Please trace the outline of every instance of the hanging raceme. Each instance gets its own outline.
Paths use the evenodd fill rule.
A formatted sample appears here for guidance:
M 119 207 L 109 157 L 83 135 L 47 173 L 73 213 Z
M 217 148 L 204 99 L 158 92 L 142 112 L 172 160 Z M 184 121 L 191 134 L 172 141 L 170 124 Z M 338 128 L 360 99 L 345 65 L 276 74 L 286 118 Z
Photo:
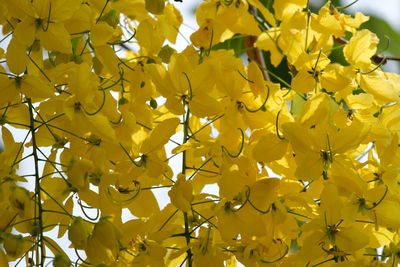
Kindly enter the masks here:
M 246 266 L 302 266 L 337 265 L 356 266 L 395 265 L 400 262 L 400 204 L 399 191 L 400 173 L 399 116 L 400 74 L 386 72 L 381 68 L 390 59 L 377 54 L 379 40 L 375 33 L 359 27 L 370 18 L 362 14 L 348 15 L 345 7 L 337 7 L 328 0 L 316 10 L 314 1 L 298 0 L 207 0 L 196 6 L 197 25 L 183 47 L 178 45 L 181 25 L 187 26 L 178 9 L 187 2 L 167 0 L 128 1 L 124 0 L 19 0 L 0 2 L 0 22 L 2 29 L 0 56 L 0 122 L 2 146 L 0 152 L 0 266 L 236 266 L 240 263 Z

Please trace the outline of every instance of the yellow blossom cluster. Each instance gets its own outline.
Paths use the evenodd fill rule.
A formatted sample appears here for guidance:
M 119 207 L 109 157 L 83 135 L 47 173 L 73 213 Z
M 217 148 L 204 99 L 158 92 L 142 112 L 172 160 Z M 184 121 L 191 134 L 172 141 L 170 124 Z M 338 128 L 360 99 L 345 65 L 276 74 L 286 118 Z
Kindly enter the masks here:
M 378 38 L 373 32 L 359 27 L 369 18 L 360 13 L 350 16 L 328 1 L 316 13 L 311 12 L 308 0 L 274 0 L 266 7 L 261 0 L 205 0 L 196 9 L 196 19 L 199 27 L 190 37 L 190 44 L 180 53 L 170 46 L 175 43 L 183 19 L 176 6 L 186 4 L 165 0 L 0 0 L 0 20 L 5 48 L 0 48 L 0 125 L 4 147 L 0 154 L 0 267 L 16 263 L 28 266 L 161 266 L 237 266 L 238 262 L 246 266 L 396 266 L 400 261 L 400 106 L 400 75 L 381 70 L 384 59 L 377 55 Z M 242 41 L 249 56 L 249 62 L 238 57 L 235 50 L 217 45 L 236 38 Z M 269 66 L 287 66 L 289 79 L 280 78 Z M 343 63 L 331 56 L 334 51 L 343 55 Z M 162 207 L 160 192 L 164 192 L 168 203 Z M 21 142 L 16 141 L 16 132 L 26 133 Z

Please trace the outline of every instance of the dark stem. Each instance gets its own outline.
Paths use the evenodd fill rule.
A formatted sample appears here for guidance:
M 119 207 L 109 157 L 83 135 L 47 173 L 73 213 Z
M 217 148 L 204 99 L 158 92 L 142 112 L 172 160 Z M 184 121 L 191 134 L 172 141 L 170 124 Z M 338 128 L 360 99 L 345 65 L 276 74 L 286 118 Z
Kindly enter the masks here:
M 188 133 L 190 112 L 189 107 L 187 107 L 187 111 L 185 115 L 183 115 L 183 144 L 184 144 L 188 141 L 189 137 Z M 189 223 L 188 216 L 187 212 L 183 212 L 184 218 L 184 228 L 185 226 L 184 233 L 185 239 L 188 246 L 190 245 L 191 238 L 189 228 Z M 185 174 L 187 169 L 186 162 L 186 151 L 182 151 L 182 174 Z M 188 248 L 187 252 L 186 250 L 187 256 L 187 265 L 188 267 L 192 267 L 192 252 L 190 248 Z
M 266 64 L 265 62 L 263 53 L 261 49 L 257 48 L 254 47 L 254 43 L 256 42 L 257 38 L 256 36 L 246 36 L 244 40 L 245 46 L 249 60 L 251 61 L 252 60 L 256 62 L 261 67 L 260 69 L 263 75 L 265 81 L 270 81 L 270 78 L 268 73 L 266 70 Z M 251 5 L 249 5 L 249 12 L 255 17 L 257 17 L 257 8 Z

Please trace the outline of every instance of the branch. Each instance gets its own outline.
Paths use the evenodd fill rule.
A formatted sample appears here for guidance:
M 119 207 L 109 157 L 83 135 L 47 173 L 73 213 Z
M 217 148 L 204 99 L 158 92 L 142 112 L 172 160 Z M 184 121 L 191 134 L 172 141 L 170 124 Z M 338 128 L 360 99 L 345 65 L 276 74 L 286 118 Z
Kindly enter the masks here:
M 260 69 L 262 72 L 265 81 L 270 81 L 270 78 L 268 73 L 266 70 L 266 65 L 263 54 L 262 50 L 253 46 L 256 41 L 258 36 L 246 36 L 244 39 L 244 43 L 245 49 L 249 59 L 249 61 L 255 61 L 260 67 L 261 65 Z M 255 18 L 257 15 L 257 10 L 254 6 L 250 5 L 249 6 L 249 11 Z

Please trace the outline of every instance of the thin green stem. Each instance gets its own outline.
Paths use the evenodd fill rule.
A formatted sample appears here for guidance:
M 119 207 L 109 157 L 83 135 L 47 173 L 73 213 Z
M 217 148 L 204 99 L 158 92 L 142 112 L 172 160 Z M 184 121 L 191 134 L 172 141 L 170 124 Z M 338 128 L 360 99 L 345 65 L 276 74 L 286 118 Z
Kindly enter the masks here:
M 27 99 L 29 109 L 30 119 L 30 129 L 32 145 L 32 152 L 34 160 L 35 178 L 35 196 L 37 205 L 35 205 L 35 218 L 37 218 L 37 223 L 35 219 L 35 224 L 38 224 L 38 230 L 39 232 L 37 236 L 38 240 L 36 258 L 39 266 L 43 267 L 45 259 L 45 248 L 43 230 L 43 217 L 42 219 L 43 211 L 42 206 L 40 181 L 39 168 L 39 159 L 37 151 L 37 147 L 35 131 L 33 110 L 34 110 L 31 100 Z M 38 256 L 40 252 L 40 257 Z
M 34 65 L 47 80 L 49 82 L 51 82 L 51 80 L 40 66 L 32 59 L 30 55 L 28 55 L 28 56 L 30 60 Z
M 202 169 L 207 163 L 211 161 L 211 158 L 209 158 L 205 161 L 204 161 L 200 167 L 195 169 L 194 173 L 187 179 L 190 180 L 198 173 L 198 172 L 202 170 Z
M 173 217 L 179 210 L 177 208 L 167 219 L 160 227 L 158 231 L 161 231 L 165 226 Z
M 86 142 L 90 142 L 85 138 L 80 136 L 74 133 L 59 127 L 54 125 L 49 124 L 45 124 L 49 127 L 54 128 L 61 131 L 71 135 Z
M 193 209 L 192 210 L 193 212 L 197 214 L 202 218 L 205 220 L 202 222 L 194 228 L 192 230 L 190 233 L 191 234 L 193 233 L 204 224 L 207 223 L 211 225 L 213 227 L 217 229 L 219 228 L 216 225 L 210 221 L 211 219 L 215 217 L 214 215 L 209 217 L 209 218 L 204 217 L 202 214 Z
M 23 148 L 26 141 L 30 133 L 30 129 L 26 135 L 25 135 L 24 139 L 20 145 L 14 159 L 12 166 L 13 166 L 16 164 L 14 163 L 18 161 L 19 154 L 22 154 L 23 152 Z
M 213 171 L 204 169 L 200 169 L 201 167 L 198 168 L 194 167 L 187 167 L 187 169 L 195 170 L 197 172 L 204 172 L 209 173 L 214 175 L 210 176 L 212 175 L 208 176 L 209 177 L 214 177 L 218 175 L 220 175 L 220 173 Z M 211 157 L 210 160 L 212 159 Z
M 50 163 L 55 170 L 68 185 L 70 187 L 72 186 L 70 182 L 66 179 L 62 173 L 53 162 L 49 160 L 45 153 L 43 153 L 38 147 L 37 149 L 42 155 L 43 156 L 46 158 L 45 161 Z M 40 158 L 39 161 L 41 161 Z M 39 178 L 42 179 L 42 178 L 43 177 Z
M 220 115 L 213 119 L 209 122 L 205 124 L 197 130 L 191 135 L 188 138 L 188 139 L 193 138 L 194 138 L 194 136 L 206 127 L 216 121 L 224 116 L 226 114 L 221 114 L 223 115 Z
M 100 20 L 110 0 L 106 0 L 106 2 L 101 11 L 97 19 L 96 20 L 95 24 L 97 24 Z M 82 56 L 86 48 L 89 43 L 89 38 L 87 38 L 83 47 L 79 55 Z
M 73 215 L 68 212 L 64 207 L 64 205 L 60 204 L 57 200 L 46 191 L 42 188 L 41 187 L 41 191 L 45 193 L 49 198 L 53 200 L 56 204 L 58 206 L 66 213 L 63 214 L 70 216 L 68 217 L 73 218 Z

